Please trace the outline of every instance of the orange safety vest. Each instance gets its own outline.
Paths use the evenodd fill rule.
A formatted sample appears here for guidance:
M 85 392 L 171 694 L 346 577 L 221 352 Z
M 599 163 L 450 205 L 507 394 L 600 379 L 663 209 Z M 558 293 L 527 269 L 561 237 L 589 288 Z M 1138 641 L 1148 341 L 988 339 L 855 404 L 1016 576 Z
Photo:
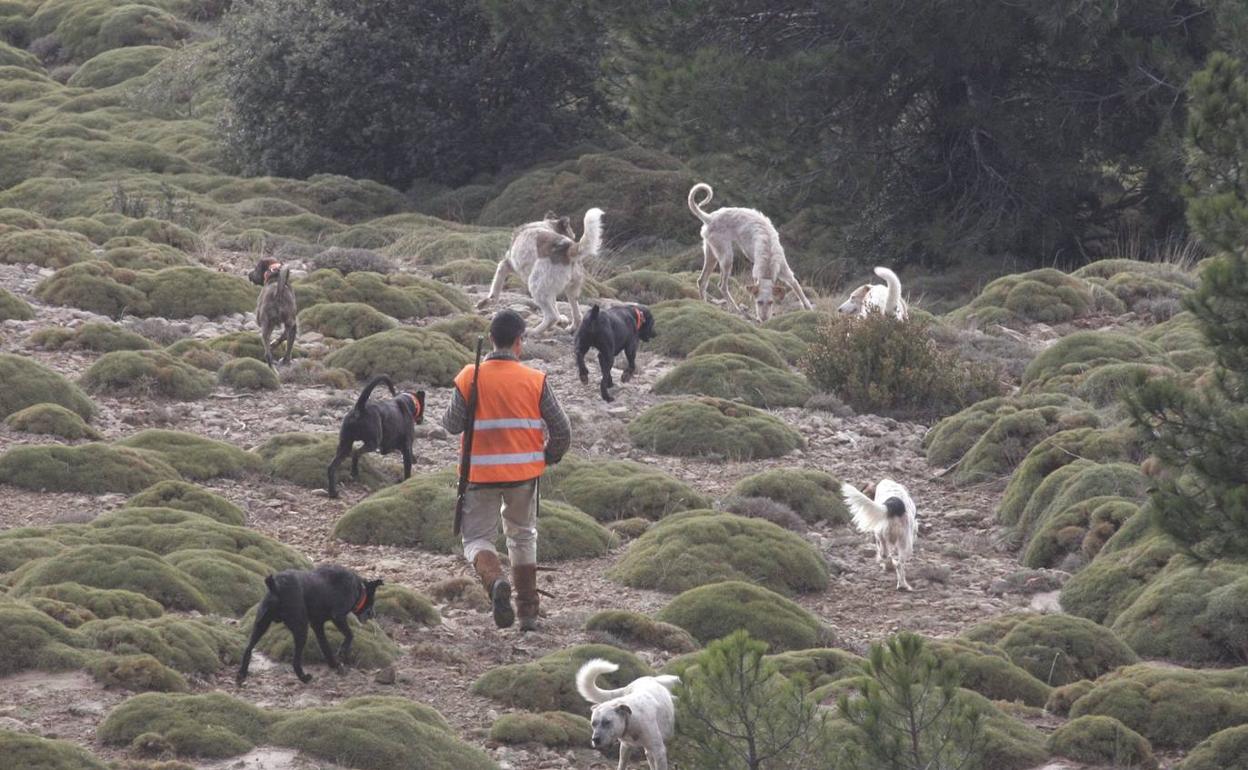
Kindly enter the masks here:
M 541 414 L 541 400 L 546 378 L 545 374 L 513 360 L 495 359 L 482 362 L 478 382 L 478 400 L 474 423 L 474 439 L 469 477 L 470 483 L 500 483 L 524 481 L 541 476 L 544 470 L 545 424 Z M 455 377 L 455 385 L 466 403 L 470 394 L 474 366 L 468 365 Z

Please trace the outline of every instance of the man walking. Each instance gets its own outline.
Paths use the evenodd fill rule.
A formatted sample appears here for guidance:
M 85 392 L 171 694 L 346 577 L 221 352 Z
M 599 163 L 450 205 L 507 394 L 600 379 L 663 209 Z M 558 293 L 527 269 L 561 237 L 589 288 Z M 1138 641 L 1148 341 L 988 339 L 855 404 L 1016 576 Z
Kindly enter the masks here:
M 518 616 L 522 632 L 536 630 L 539 605 L 536 571 L 538 480 L 547 465 L 556 464 L 569 448 L 571 438 L 569 420 L 548 385 L 545 374 L 519 363 L 526 323 L 515 311 L 505 310 L 494 315 L 488 333 L 494 349 L 481 364 L 477 375 L 477 397 L 469 476 L 461 527 L 464 556 L 470 561 L 492 602 L 494 619 L 498 628 L 510 627 Z M 449 434 L 460 434 L 468 427 L 468 408 L 475 366 L 466 366 L 455 379 L 455 391 L 442 422 Z M 500 514 L 507 542 L 516 596 L 514 612 L 511 603 L 512 585 L 505 577 L 495 546 Z

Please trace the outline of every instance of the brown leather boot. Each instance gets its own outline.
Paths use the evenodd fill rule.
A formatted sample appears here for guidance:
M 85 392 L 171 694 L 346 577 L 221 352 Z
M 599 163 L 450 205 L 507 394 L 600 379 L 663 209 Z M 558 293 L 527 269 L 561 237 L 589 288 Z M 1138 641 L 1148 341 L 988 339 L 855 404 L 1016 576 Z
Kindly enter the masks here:
M 522 632 L 537 630 L 537 624 L 539 609 L 539 596 L 537 588 L 537 565 L 530 564 L 512 566 L 512 575 L 516 590 L 516 610 L 520 623 L 519 627 Z
M 512 588 L 503 575 L 503 569 L 496 552 L 484 550 L 476 555 L 473 562 L 474 568 L 492 604 L 493 617 L 498 628 L 509 628 L 515 621 L 515 615 L 511 601 Z

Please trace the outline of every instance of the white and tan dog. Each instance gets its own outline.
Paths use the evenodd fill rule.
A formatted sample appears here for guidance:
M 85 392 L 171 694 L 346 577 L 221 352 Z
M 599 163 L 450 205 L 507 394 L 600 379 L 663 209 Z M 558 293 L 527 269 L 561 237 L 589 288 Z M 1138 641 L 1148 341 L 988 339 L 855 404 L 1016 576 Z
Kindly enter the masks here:
M 912 556 L 918 528 L 916 507 L 906 489 L 900 484 L 890 479 L 883 479 L 874 488 L 874 501 L 851 485 L 843 483 L 841 488 L 842 496 L 852 515 L 853 523 L 860 532 L 872 534 L 876 545 L 876 560 L 885 570 L 891 560 L 897 579 L 897 590 L 913 591 L 905 576 L 906 564 Z
M 525 280 L 531 297 L 541 309 L 544 319 L 530 332 L 537 336 L 564 320 L 558 312 L 557 299 L 562 293 L 570 304 L 573 331 L 580 326 L 581 316 L 578 299 L 585 280 L 584 261 L 597 255 L 601 248 L 603 210 L 592 207 L 585 213 L 583 237 L 576 241 L 569 220 L 549 214 L 544 219 L 517 227 L 508 250 L 496 268 L 489 295 L 478 303 L 479 310 L 498 298 L 510 274 L 516 273 Z
M 668 770 L 666 741 L 673 736 L 675 725 L 675 702 L 670 690 L 679 683 L 679 677 L 668 675 L 640 677 L 623 688 L 608 690 L 600 689 L 596 683 L 597 676 L 618 671 L 618 665 L 602 659 L 591 659 L 578 670 L 576 680 L 577 691 L 593 705 L 591 717 L 592 733 L 591 742 L 594 748 L 604 750 L 616 740 L 620 742 L 618 770 L 624 770 L 633 746 L 640 746 L 644 749 L 650 770 Z
M 795 292 L 803 308 L 809 310 L 813 307 L 789 266 L 776 229 L 768 217 L 753 208 L 723 207 L 709 214 L 701 207 L 712 200 L 714 190 L 703 182 L 691 187 L 687 200 L 690 210 L 703 224 L 701 229 L 704 263 L 698 282 L 701 299 L 706 300 L 710 277 L 717 265 L 720 271 L 720 288 L 729 305 L 738 313 L 743 312 L 729 292 L 729 284 L 734 258 L 734 244 L 738 245 L 753 264 L 752 275 L 754 283 L 748 289 L 755 299 L 756 316 L 761 323 L 773 314 L 775 304 L 783 300 L 787 287 Z M 706 196 L 699 201 L 696 197 L 702 190 Z
M 891 269 L 876 266 L 874 273 L 885 281 L 887 285 L 865 284 L 855 289 L 847 300 L 837 308 L 839 313 L 864 317 L 871 312 L 878 311 L 901 320 L 908 318 L 908 306 L 902 297 L 901 283 L 897 275 Z

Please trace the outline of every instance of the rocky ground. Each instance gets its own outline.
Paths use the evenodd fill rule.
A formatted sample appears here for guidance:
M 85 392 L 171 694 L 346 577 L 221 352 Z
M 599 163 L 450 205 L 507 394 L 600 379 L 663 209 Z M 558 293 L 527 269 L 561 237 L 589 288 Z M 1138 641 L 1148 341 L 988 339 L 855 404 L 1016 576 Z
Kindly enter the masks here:
M 867 539 L 846 528 L 818 528 L 805 534 L 827 558 L 832 574 L 827 591 L 797 600 L 831 626 L 842 646 L 858 651 L 900 629 L 947 637 L 985 619 L 1020 608 L 1052 603 L 1053 576 L 1023 571 L 996 533 L 993 513 L 1002 485 L 956 488 L 926 464 L 920 445 L 926 426 L 867 415 L 843 418 L 827 413 L 788 408 L 777 413 L 806 437 L 808 447 L 778 460 L 746 463 L 696 461 L 649 455 L 630 446 L 626 431 L 628 419 L 659 400 L 649 388 L 675 362 L 643 352 L 638 377 L 619 389 L 613 405 L 598 399 L 595 363 L 590 386 L 577 380 L 566 330 L 531 343 L 532 364 L 546 371 L 573 422 L 576 453 L 651 463 L 719 499 L 741 478 L 771 467 L 812 467 L 859 485 L 888 476 L 907 484 L 920 509 L 921 533 L 910 577 L 915 593 L 895 593 L 892 573 L 881 574 Z M 424 631 L 389 629 L 406 651 L 392 673 L 353 669 L 340 678 L 313 666 L 314 681 L 301 686 L 288 669 L 257 657 L 245 688 L 235 687 L 229 670 L 195 683 L 197 692 L 218 689 L 268 707 L 299 708 L 369 693 L 398 694 L 434 705 L 469 742 L 489 746 L 487 732 L 498 713 L 494 703 L 469 693 L 471 682 L 495 665 L 533 660 L 549 652 L 591 640 L 582 628 L 589 615 L 609 607 L 655 612 L 669 600 L 667 594 L 624 588 L 604 577 L 623 549 L 604 558 L 563 563 L 542 577 L 554 599 L 545 599 L 542 631 L 527 635 L 495 629 L 488 615 L 472 607 L 442 606 L 443 625 Z M 249 512 L 249 525 L 302 551 L 318 562 L 333 562 L 422 591 L 450 576 L 471 574 L 462 559 L 403 548 L 349 546 L 331 537 L 332 524 L 367 492 L 347 481 L 340 500 L 278 480 L 255 475 L 205 484 Z M 251 449 L 275 433 L 294 431 L 334 432 L 357 392 L 286 383 L 279 392 L 258 397 L 219 386 L 210 398 L 185 404 L 132 397 L 96 396 L 102 414 L 93 423 L 111 440 L 151 426 L 189 431 Z M 95 728 L 108 710 L 126 695 L 102 689 L 85 673 L 47 674 L 28 672 L 0 680 L 0 725 L 20 723 L 44 735 L 56 735 L 87 744 L 102 757 L 121 756 L 93 740 Z M 25 340 L 37 328 L 103 319 L 81 311 L 42 305 L 31 294 L 46 270 L 0 264 L 0 283 L 32 304 L 38 315 L 33 321 L 0 323 L 0 351 L 29 355 L 72 379 L 80 375 L 98 354 L 34 351 Z M 125 496 L 36 493 L 0 485 L 0 528 L 84 520 L 123 504 Z M 417 471 L 450 467 L 456 458 L 457 442 L 437 425 L 450 391 L 436 388 L 429 393 L 429 421 L 417 430 Z M 587 748 L 563 752 L 490 746 L 501 766 L 514 769 L 615 766 Z M 260 749 L 243 757 L 197 767 L 267 769 L 325 767 L 286 750 Z M 247 316 L 214 320 L 196 319 L 178 324 L 188 336 L 203 338 L 255 326 Z M 41 440 L 0 426 L 0 449 Z M 223 267 L 245 273 L 243 254 L 221 257 Z M 507 293 L 502 302 L 532 313 L 524 297 Z M 299 343 L 315 354 L 318 339 L 309 333 Z M 385 466 L 397 477 L 400 465 L 388 458 Z M 661 665 L 664 659 L 643 651 L 649 663 Z M 485 287 L 470 287 L 474 301 Z

